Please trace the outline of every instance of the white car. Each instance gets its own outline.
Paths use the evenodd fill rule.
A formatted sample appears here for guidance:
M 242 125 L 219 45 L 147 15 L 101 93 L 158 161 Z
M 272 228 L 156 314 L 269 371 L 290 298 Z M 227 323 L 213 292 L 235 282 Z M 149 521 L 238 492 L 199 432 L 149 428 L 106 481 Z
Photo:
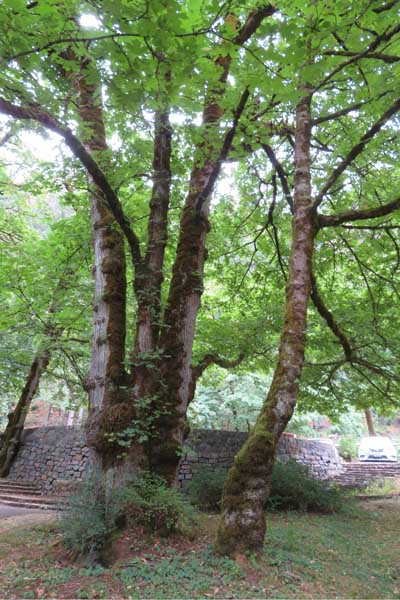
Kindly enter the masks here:
M 392 441 L 387 437 L 376 436 L 372 437 L 366 437 L 361 440 L 358 451 L 359 461 L 382 461 L 397 462 L 397 453 Z

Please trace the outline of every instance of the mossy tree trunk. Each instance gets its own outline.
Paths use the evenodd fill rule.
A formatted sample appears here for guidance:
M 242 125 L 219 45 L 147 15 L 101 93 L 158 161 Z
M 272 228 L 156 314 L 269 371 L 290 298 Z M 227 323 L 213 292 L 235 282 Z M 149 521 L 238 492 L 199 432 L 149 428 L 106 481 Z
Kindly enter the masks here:
M 62 304 L 62 300 L 66 289 L 71 283 L 69 279 L 72 275 L 67 268 L 65 275 L 59 280 L 53 293 L 53 298 L 48 311 L 48 319 L 43 332 L 43 338 L 30 367 L 28 375 L 26 379 L 25 384 L 15 408 L 8 416 L 8 423 L 2 437 L 0 452 L 0 477 L 6 477 L 9 473 L 11 465 L 17 454 L 25 424 L 26 418 L 31 406 L 34 397 L 38 390 L 42 375 L 45 373 L 51 360 L 52 352 L 52 348 L 61 336 L 64 330 L 63 328 L 54 324 L 53 318 Z
M 247 42 L 265 18 L 276 10 L 268 4 L 251 12 L 241 25 L 233 14 L 225 14 L 233 39 L 221 41 L 221 55 L 216 57 L 206 89 L 201 139 L 195 148 L 187 195 L 182 209 L 177 247 L 165 309 L 161 307 L 165 247 L 167 242 L 170 187 L 171 130 L 169 122 L 169 85 L 173 83 L 164 51 L 152 51 L 157 82 L 153 162 L 153 184 L 146 241 L 138 238 L 125 215 L 110 173 L 101 96 L 101 74 L 88 46 L 75 53 L 73 45 L 62 52 L 62 73 L 77 112 L 80 135 L 75 134 L 56 117 L 36 106 L 16 106 L 0 98 L 0 110 L 15 118 L 36 121 L 60 135 L 87 171 L 89 180 L 95 264 L 94 332 L 91 365 L 86 385 L 89 395 L 89 414 L 86 431 L 95 462 L 118 482 L 126 472 L 139 466 L 149 466 L 173 484 L 180 458 L 182 443 L 187 432 L 186 410 L 193 397 L 198 376 L 212 362 L 225 363 L 220 358 L 208 355 L 197 365 L 192 365 L 192 350 L 203 285 L 204 267 L 207 255 L 206 238 L 209 228 L 210 199 L 223 162 L 227 157 L 250 92 L 247 88 L 242 92 L 235 112 L 224 115 L 223 103 L 230 67 L 237 50 Z M 126 307 L 126 268 L 123 235 L 129 248 L 134 274 L 134 291 L 137 320 L 129 370 L 125 367 Z M 220 126 L 223 115 L 232 126 Z M 79 33 L 78 21 L 71 16 L 71 22 Z
M 222 47 L 223 52 L 214 61 L 216 79 L 209 84 L 203 111 L 203 138 L 195 150 L 188 192 L 182 212 L 177 249 L 159 343 L 160 355 L 160 381 L 155 408 L 157 415 L 155 426 L 156 434 L 149 445 L 150 466 L 172 483 L 176 476 L 183 442 L 189 430 L 186 418 L 187 409 L 194 396 L 197 379 L 208 365 L 219 360 L 204 360 L 197 366 L 192 365 L 192 354 L 197 316 L 203 290 L 204 268 L 207 257 L 206 238 L 210 228 L 209 217 L 211 196 L 224 161 L 228 153 L 249 94 L 247 88 L 243 92 L 233 116 L 233 125 L 223 138 L 219 132 L 219 125 L 224 112 L 222 105 L 233 56 Z M 236 22 L 237 33 L 232 41 L 238 46 L 243 45 L 255 32 L 265 17 L 272 15 L 275 9 L 268 5 L 253 11 L 240 29 Z
M 45 348 L 37 354 L 32 363 L 26 382 L 15 409 L 11 412 L 8 418 L 8 423 L 2 438 L 2 442 L 0 452 L 0 477 L 5 477 L 9 474 L 10 468 L 18 450 L 26 418 L 34 396 L 37 391 L 41 377 L 46 370 L 51 358 L 50 350 Z
M 111 436 L 121 421 L 126 421 L 127 378 L 125 368 L 126 311 L 126 263 L 124 243 L 124 237 L 108 205 L 102 190 L 89 173 L 88 177 L 94 257 L 93 275 L 94 280 L 93 327 L 93 341 L 90 367 L 85 383 L 89 399 L 89 411 L 86 427 L 87 440 L 92 452 L 91 458 L 94 465 L 105 472 L 111 471 L 110 477 L 118 482 L 124 475 L 116 459 L 114 445 L 107 435 Z M 76 102 L 85 149 L 101 163 L 107 162 L 107 146 L 100 89 L 96 71 L 89 60 L 78 61 L 72 51 L 68 51 L 64 57 L 79 65 L 79 74 L 74 67 L 71 78 L 76 96 Z M 107 171 L 107 163 L 103 166 Z
M 262 547 L 266 530 L 264 507 L 268 495 L 277 444 L 294 410 L 303 366 L 306 338 L 306 321 L 314 239 L 315 235 L 314 214 L 312 207 L 310 165 L 311 113 L 311 93 L 306 90 L 296 110 L 295 153 L 295 186 L 292 228 L 292 241 L 286 294 L 284 324 L 281 336 L 278 360 L 270 390 L 255 426 L 247 441 L 236 457 L 234 464 L 228 474 L 223 493 L 222 514 L 216 542 L 216 549 L 219 553 L 232 556 L 249 550 L 258 552 Z

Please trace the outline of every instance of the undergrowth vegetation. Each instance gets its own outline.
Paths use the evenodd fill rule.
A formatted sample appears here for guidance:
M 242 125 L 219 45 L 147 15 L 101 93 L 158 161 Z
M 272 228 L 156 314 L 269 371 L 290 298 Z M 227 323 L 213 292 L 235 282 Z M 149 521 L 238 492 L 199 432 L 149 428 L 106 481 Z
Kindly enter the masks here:
M 236 561 L 215 556 L 212 551 L 212 544 L 218 524 L 218 516 L 202 514 L 195 538 L 190 540 L 173 534 L 167 539 L 141 528 L 124 532 L 118 542 L 120 551 L 109 568 L 98 566 L 83 567 L 72 560 L 59 543 L 61 538 L 57 523 L 26 528 L 16 527 L 0 533 L 0 583 L 1 597 L 8 600 L 38 598 L 141 599 L 268 598 L 400 598 L 398 570 L 400 511 L 399 499 L 358 503 L 354 511 L 328 514 L 303 513 L 296 511 L 270 513 L 264 549 L 258 556 L 251 555 Z
M 346 497 L 343 491 L 312 477 L 307 467 L 294 461 L 282 462 L 277 461 L 274 466 L 271 485 L 271 492 L 266 504 L 266 510 L 293 510 L 323 512 L 333 512 L 342 509 Z M 194 473 L 193 478 L 188 487 L 188 493 L 190 501 L 201 510 L 212 511 L 218 510 L 220 506 L 226 472 L 223 468 L 214 470 L 205 466 Z
M 77 554 L 89 554 L 102 551 L 118 531 L 126 526 L 141 525 L 150 531 L 166 537 L 173 532 L 188 535 L 195 522 L 195 514 L 192 507 L 177 489 L 168 487 L 162 478 L 148 472 L 144 472 L 133 477 L 122 487 L 111 494 L 106 494 L 99 474 L 94 474 L 83 483 L 77 494 L 71 497 L 66 511 L 62 515 L 60 524 L 65 546 Z

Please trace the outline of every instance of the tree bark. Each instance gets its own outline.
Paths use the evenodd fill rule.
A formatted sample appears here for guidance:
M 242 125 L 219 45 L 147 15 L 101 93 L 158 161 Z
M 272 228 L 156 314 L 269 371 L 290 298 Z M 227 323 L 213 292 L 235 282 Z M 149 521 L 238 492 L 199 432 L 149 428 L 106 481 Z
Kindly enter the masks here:
M 41 377 L 46 370 L 50 361 L 51 353 L 48 348 L 43 348 L 43 350 L 38 352 L 31 365 L 30 370 L 25 385 L 15 408 L 10 414 L 8 418 L 8 423 L 2 438 L 0 453 L 0 477 L 5 477 L 9 474 L 10 468 L 19 448 L 26 418 L 34 396 L 37 391 Z
M 150 213 L 147 231 L 147 247 L 143 263 L 135 269 L 134 288 L 135 295 L 137 302 L 137 312 L 134 348 L 131 360 L 131 384 L 134 388 L 133 401 L 139 398 L 150 398 L 156 393 L 160 378 L 159 373 L 159 357 L 157 352 L 160 328 L 161 312 L 161 294 L 163 279 L 164 257 L 168 233 L 168 215 L 170 195 L 171 173 L 171 142 L 172 132 L 169 120 L 169 109 L 165 107 L 156 112 L 155 119 L 155 125 L 153 159 L 153 185 L 150 203 Z
M 192 369 L 192 353 L 196 322 L 203 290 L 204 269 L 207 253 L 205 244 L 210 225 L 209 221 L 210 199 L 223 162 L 228 153 L 249 93 L 246 88 L 234 114 L 233 126 L 223 140 L 217 129 L 224 111 L 221 105 L 232 60 L 230 53 L 222 53 L 215 61 L 217 79 L 209 87 L 203 111 L 204 138 L 195 151 L 188 192 L 182 214 L 177 248 L 159 346 L 161 355 L 160 368 L 161 385 L 158 391 L 156 410 L 159 415 L 155 422 L 156 436 L 151 440 L 149 454 L 151 467 L 172 483 L 175 479 L 183 442 L 189 430 L 186 419 L 187 407 L 193 398 L 195 386 Z M 239 46 L 243 45 L 255 32 L 265 17 L 272 15 L 275 10 L 271 5 L 266 5 L 252 12 L 231 42 Z
M 371 436 L 376 436 L 376 432 L 375 430 L 373 418 L 372 411 L 369 407 L 368 409 L 365 409 L 365 416 L 369 434 Z
M 311 93 L 306 90 L 305 95 L 299 103 L 296 110 L 295 153 L 295 177 L 294 210 L 292 225 L 292 240 L 285 306 L 285 316 L 277 364 L 270 390 L 255 426 L 246 443 L 236 457 L 225 484 L 222 505 L 222 515 L 215 546 L 218 553 L 233 556 L 248 550 L 257 551 L 262 548 L 266 529 L 264 510 L 265 502 L 268 496 L 277 443 L 292 415 L 295 405 L 304 361 L 307 307 L 309 293 L 314 239 L 316 230 L 314 213 L 312 206 L 310 164 L 311 114 Z
M 106 472 L 110 470 L 109 479 L 115 479 L 115 486 L 124 477 L 122 463 L 118 458 L 121 453 L 121 447 L 116 446 L 113 434 L 119 431 L 122 423 L 129 423 L 131 416 L 126 404 L 127 399 L 125 361 L 126 315 L 126 265 L 123 234 L 117 225 L 101 189 L 94 180 L 92 176 L 88 175 L 94 255 L 93 275 L 94 279 L 94 297 L 93 340 L 90 369 L 85 384 L 89 398 L 89 412 L 86 427 L 87 440 L 92 452 L 92 463 Z M 78 75 L 74 74 L 72 79 L 77 97 L 77 107 L 84 146 L 89 153 L 104 162 L 104 157 L 107 147 L 100 91 L 96 70 L 89 60 L 82 60 L 79 64 L 80 69 Z M 67 57 L 73 61 L 77 61 L 72 52 Z
M 22 392 L 15 408 L 8 416 L 8 423 L 2 437 L 0 452 L 0 477 L 6 477 L 8 474 L 13 461 L 17 454 L 25 424 L 26 418 L 35 395 L 39 387 L 40 381 L 48 366 L 51 359 L 52 350 L 52 346 L 60 337 L 65 329 L 53 325 L 51 316 L 55 314 L 61 305 L 63 296 L 67 286 L 67 280 L 68 272 L 58 282 L 53 294 L 53 299 L 48 311 L 49 317 L 44 329 L 43 338 L 32 363 Z

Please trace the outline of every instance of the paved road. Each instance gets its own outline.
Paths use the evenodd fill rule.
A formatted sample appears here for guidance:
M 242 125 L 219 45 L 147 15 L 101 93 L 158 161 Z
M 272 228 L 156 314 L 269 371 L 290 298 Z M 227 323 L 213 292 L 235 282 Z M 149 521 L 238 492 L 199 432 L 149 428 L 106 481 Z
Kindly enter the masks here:
M 47 511 L 24 508 L 15 507 L 3 504 L 0 503 L 0 519 L 7 518 L 13 516 L 19 516 L 31 514 L 42 514 Z
M 17 527 L 29 527 L 33 525 L 38 525 L 48 523 L 56 522 L 59 515 L 57 512 L 53 511 L 39 510 L 35 509 L 12 507 L 4 504 L 0 504 L 0 534 L 7 532 L 9 530 L 13 530 Z

